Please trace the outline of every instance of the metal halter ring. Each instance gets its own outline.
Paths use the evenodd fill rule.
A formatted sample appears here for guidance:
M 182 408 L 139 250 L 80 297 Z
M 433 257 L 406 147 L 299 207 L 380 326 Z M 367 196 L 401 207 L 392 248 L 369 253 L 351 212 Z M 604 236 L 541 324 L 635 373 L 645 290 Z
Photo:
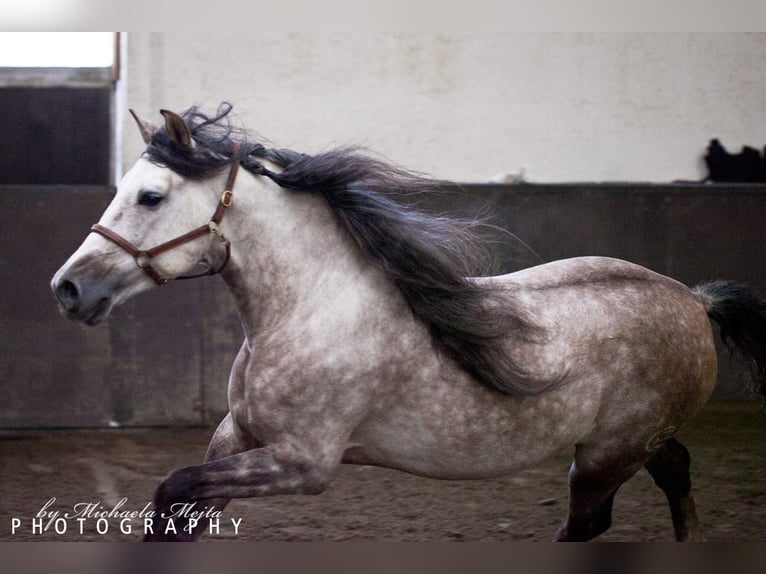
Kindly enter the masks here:
M 209 231 L 217 237 L 219 241 L 223 243 L 227 243 L 228 241 L 219 226 L 218 223 L 211 219 L 208 221 L 208 225 Z

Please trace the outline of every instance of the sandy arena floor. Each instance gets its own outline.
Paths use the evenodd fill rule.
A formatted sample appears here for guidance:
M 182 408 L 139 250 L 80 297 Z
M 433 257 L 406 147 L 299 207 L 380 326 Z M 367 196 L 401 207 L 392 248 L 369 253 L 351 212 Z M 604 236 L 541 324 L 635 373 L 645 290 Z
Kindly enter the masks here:
M 325 541 L 435 541 L 440 540 L 549 541 L 565 515 L 567 474 L 571 453 L 562 453 L 540 466 L 503 479 L 447 482 L 416 477 L 395 471 L 368 467 L 342 466 L 331 486 L 320 496 L 288 496 L 234 501 L 222 514 L 217 535 L 205 535 L 202 540 Z M 109 518 L 99 524 L 94 514 L 82 521 L 43 521 L 48 527 L 41 535 L 33 531 L 32 518 L 53 498 L 47 512 L 71 512 L 75 504 L 100 503 L 99 510 L 111 510 L 123 497 L 128 499 L 119 509 L 138 513 L 151 501 L 154 489 L 171 468 L 197 463 L 202 457 L 212 429 L 172 429 L 21 431 L 0 431 L 0 540 L 140 540 L 143 530 L 141 517 L 130 520 L 131 534 L 122 533 L 120 518 Z M 693 482 L 702 526 L 709 541 L 766 541 L 766 413 L 759 402 L 744 403 L 712 403 L 678 434 L 691 453 Z M 672 541 L 670 514 L 663 496 L 644 470 L 621 488 L 616 499 L 613 526 L 600 540 L 609 541 Z M 240 521 L 236 534 L 232 521 Z

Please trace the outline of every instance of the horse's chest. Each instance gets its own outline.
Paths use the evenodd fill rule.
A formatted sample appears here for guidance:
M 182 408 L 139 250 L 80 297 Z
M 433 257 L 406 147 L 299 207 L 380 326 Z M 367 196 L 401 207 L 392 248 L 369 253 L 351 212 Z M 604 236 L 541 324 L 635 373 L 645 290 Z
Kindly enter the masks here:
M 243 377 L 237 381 L 238 390 L 230 400 L 230 408 L 233 418 L 239 426 L 260 441 L 267 442 L 274 436 L 284 432 L 297 430 L 298 426 L 309 423 L 311 416 L 307 413 L 304 405 L 311 400 L 312 393 L 306 381 L 284 378 L 255 376 L 257 377 Z
M 286 355 L 280 360 L 266 364 L 253 362 L 233 373 L 230 394 L 230 408 L 233 418 L 241 429 L 263 443 L 269 443 L 285 436 L 305 439 L 317 433 L 325 432 L 333 434 L 356 417 L 356 413 L 363 407 L 364 396 L 360 396 L 352 370 L 347 368 L 340 372 L 318 360 L 310 361 L 294 353 L 290 356 Z

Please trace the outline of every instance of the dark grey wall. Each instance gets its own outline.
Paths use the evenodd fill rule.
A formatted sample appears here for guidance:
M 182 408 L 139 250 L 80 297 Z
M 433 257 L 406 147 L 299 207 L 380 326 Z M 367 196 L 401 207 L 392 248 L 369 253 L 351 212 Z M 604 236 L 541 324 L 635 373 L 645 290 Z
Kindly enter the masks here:
M 688 284 L 716 277 L 736 279 L 766 290 L 766 267 L 763 263 L 766 207 L 766 185 L 718 185 L 562 184 L 558 185 L 466 185 L 456 194 L 435 195 L 430 203 L 434 209 L 471 214 L 486 212 L 494 223 L 512 232 L 538 253 L 543 262 L 582 255 L 598 255 L 618 257 L 643 265 Z M 502 267 L 507 270 L 515 270 L 541 262 L 517 242 L 498 251 Z
M 241 341 L 241 329 L 230 297 L 219 277 L 180 282 L 142 295 L 117 310 L 108 324 L 90 329 L 60 318 L 48 285 L 51 276 L 79 244 L 112 197 L 110 187 L 0 186 L 0 280 L 4 288 L 0 303 L 0 427 L 181 425 L 213 423 L 225 412 L 225 391 L 229 367 Z M 497 224 L 512 231 L 539 255 L 540 260 L 517 242 L 496 249 L 503 270 L 509 271 L 546 261 L 580 255 L 603 255 L 626 258 L 689 284 L 720 276 L 746 282 L 761 294 L 766 293 L 766 270 L 763 262 L 764 222 L 766 218 L 766 186 L 674 185 L 523 185 L 519 186 L 466 186 L 459 192 L 428 197 L 428 208 L 472 216 L 482 211 Z M 732 372 L 724 359 L 717 396 L 742 396 L 738 381 L 742 371 Z
M 5 137 L 0 138 L 0 184 L 82 184 L 107 185 L 110 181 L 110 157 L 112 153 L 112 139 L 110 131 L 113 88 L 109 83 L 96 87 L 16 87 L 0 86 L 0 125 L 4 128 Z
M 123 425 L 179 425 L 200 424 L 215 420 L 225 408 L 225 391 L 228 371 L 242 331 L 224 284 L 217 278 L 180 282 L 145 294 L 118 308 L 108 323 L 91 329 L 65 320 L 59 315 L 49 287 L 50 278 L 82 241 L 111 199 L 112 189 L 97 187 L 5 187 L 0 187 L 0 281 L 3 286 L 0 309 L 0 427 L 118 426 Z

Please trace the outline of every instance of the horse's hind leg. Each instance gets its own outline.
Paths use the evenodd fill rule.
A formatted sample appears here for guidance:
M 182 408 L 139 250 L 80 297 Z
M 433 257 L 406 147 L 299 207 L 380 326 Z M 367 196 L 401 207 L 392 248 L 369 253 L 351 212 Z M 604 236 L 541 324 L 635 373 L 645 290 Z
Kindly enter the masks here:
M 690 457 L 687 449 L 675 439 L 671 437 L 649 460 L 645 466 L 657 485 L 663 490 L 669 502 L 675 534 L 677 541 L 697 540 L 701 538 L 698 523 L 694 498 L 691 493 L 691 484 L 689 471 Z
M 596 464 L 582 452 L 579 446 L 569 474 L 569 506 L 567 518 L 555 537 L 557 541 L 585 541 L 590 540 L 608 530 L 611 525 L 612 508 L 615 495 L 620 486 L 638 471 L 640 464 L 619 465 L 611 464 Z

